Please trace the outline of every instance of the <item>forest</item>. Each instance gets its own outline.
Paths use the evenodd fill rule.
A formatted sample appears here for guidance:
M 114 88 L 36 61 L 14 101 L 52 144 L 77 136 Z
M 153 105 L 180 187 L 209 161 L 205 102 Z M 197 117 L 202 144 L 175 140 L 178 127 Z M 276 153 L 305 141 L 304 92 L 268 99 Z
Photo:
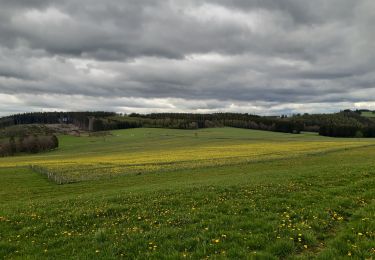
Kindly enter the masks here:
M 82 130 L 99 131 L 103 131 L 121 129 L 150 127 L 149 128 L 193 129 L 224 127 L 229 127 L 269 131 L 289 133 L 297 134 L 303 131 L 310 132 L 318 132 L 321 136 L 342 137 L 375 137 L 375 120 L 371 117 L 362 116 L 362 112 L 371 113 L 367 110 L 344 110 L 337 113 L 327 114 L 298 114 L 290 116 L 262 116 L 249 114 L 229 113 L 196 114 L 192 113 L 163 113 L 141 114 L 133 113 L 128 115 L 102 111 L 92 112 L 43 112 L 18 114 L 6 117 L 0 118 L 0 128 L 8 126 L 24 124 L 54 124 L 61 123 L 78 125 Z

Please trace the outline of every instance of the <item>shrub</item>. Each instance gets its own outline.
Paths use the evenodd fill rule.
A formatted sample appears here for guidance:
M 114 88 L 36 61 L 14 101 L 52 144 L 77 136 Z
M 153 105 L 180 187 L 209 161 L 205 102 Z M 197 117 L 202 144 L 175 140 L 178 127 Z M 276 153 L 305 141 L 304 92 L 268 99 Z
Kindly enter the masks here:
M 19 137 L 18 141 L 16 142 L 14 137 L 10 137 L 9 141 L 4 143 L 0 144 L 0 156 L 11 156 L 19 152 L 33 153 L 37 153 L 54 149 L 58 147 L 59 143 L 57 138 L 55 135 L 49 136 L 41 136 L 32 135 L 24 137 L 24 136 Z

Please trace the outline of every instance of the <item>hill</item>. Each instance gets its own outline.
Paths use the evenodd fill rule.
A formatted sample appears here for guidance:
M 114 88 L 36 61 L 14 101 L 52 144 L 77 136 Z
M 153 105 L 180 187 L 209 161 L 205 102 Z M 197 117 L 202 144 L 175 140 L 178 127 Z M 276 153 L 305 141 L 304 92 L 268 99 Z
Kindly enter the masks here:
M 137 174 L 167 171 L 184 168 L 198 168 L 245 163 L 254 161 L 293 157 L 309 153 L 320 153 L 338 149 L 368 145 L 373 142 L 353 140 L 334 140 L 311 134 L 294 135 L 261 131 L 226 128 L 216 128 L 197 131 L 183 131 L 179 130 L 143 128 L 115 131 L 109 136 L 88 136 L 84 137 L 60 136 L 60 148 L 48 154 L 27 156 L 22 156 L 22 161 L 18 158 L 6 158 L 2 160 L 2 166 L 31 166 L 35 171 L 45 174 L 50 178 L 58 183 L 64 183 L 103 178 L 107 178 L 120 175 Z

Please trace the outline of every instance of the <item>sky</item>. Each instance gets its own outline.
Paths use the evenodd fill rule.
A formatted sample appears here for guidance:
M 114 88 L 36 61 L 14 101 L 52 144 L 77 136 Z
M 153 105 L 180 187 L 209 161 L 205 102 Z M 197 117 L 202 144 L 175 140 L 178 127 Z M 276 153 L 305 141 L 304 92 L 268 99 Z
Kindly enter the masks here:
M 124 113 L 181 112 L 209 113 L 216 112 L 235 112 L 267 115 L 301 113 L 326 113 L 348 108 L 375 108 L 375 0 L 369 0 L 179 0 L 13 0 L 0 0 L 0 116 L 21 112 L 44 111 L 63 111 L 104 110 Z

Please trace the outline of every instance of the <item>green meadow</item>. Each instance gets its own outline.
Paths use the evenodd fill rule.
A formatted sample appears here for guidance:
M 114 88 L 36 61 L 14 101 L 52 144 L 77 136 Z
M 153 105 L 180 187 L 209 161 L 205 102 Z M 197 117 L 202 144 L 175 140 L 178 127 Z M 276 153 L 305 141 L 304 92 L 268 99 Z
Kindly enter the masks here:
M 9 259 L 253 259 L 370 259 L 375 258 L 375 139 L 345 139 L 322 137 L 308 132 L 298 135 L 229 128 L 204 129 L 198 131 L 143 128 L 113 131 L 107 136 L 86 137 L 59 136 L 60 149 L 46 153 L 0 158 L 0 258 Z
M 375 117 L 375 113 L 374 113 L 371 111 L 365 111 L 367 112 L 362 112 L 361 115 L 365 117 L 370 117 L 371 118 Z

